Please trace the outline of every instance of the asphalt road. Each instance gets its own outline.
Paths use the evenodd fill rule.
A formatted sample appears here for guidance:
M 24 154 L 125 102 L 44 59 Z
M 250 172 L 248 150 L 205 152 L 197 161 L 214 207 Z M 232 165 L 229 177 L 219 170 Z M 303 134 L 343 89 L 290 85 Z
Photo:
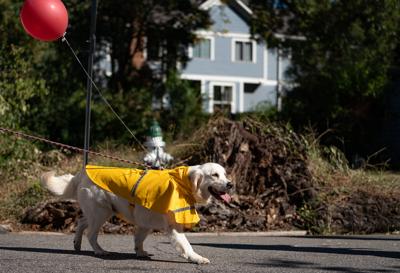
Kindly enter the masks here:
M 207 257 L 212 261 L 210 265 L 197 265 L 189 263 L 178 257 L 165 236 L 153 235 L 148 238 L 145 245 L 147 250 L 154 255 L 150 260 L 144 260 L 136 259 L 133 253 L 133 240 L 131 236 L 115 235 L 101 235 L 98 241 L 105 249 L 114 252 L 108 257 L 102 258 L 93 256 L 86 239 L 83 241 L 82 252 L 78 253 L 74 251 L 72 245 L 73 235 L 54 235 L 9 233 L 0 235 L 0 273 L 17 272 L 42 273 L 69 272 L 180 272 L 240 272 L 244 273 L 261 272 L 361 272 L 400 272 L 400 236 L 388 236 L 384 235 L 366 236 L 309 237 L 305 236 L 197 236 L 189 238 L 195 250 L 200 254 Z

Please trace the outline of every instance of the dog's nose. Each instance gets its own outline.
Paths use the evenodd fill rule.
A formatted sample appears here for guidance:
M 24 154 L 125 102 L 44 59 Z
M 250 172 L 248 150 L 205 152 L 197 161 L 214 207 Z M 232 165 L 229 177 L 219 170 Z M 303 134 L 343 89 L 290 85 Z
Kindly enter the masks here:
M 227 185 L 228 190 L 229 189 L 233 188 L 233 183 L 232 182 L 228 182 Z

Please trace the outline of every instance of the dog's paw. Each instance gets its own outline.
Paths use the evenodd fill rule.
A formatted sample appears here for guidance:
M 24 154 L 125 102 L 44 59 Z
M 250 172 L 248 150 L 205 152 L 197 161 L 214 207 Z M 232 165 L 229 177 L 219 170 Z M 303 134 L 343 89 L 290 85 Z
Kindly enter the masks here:
M 204 257 L 202 257 L 195 262 L 198 264 L 210 264 L 210 260 Z
M 77 252 L 81 251 L 81 242 L 77 241 L 74 240 L 74 247 L 75 251 L 79 251 Z
M 210 260 L 195 253 L 191 255 L 188 258 L 191 262 L 199 264 L 209 264 L 210 262 Z
M 152 255 L 147 252 L 143 250 L 136 250 L 136 256 L 139 258 L 146 258 L 151 256 Z

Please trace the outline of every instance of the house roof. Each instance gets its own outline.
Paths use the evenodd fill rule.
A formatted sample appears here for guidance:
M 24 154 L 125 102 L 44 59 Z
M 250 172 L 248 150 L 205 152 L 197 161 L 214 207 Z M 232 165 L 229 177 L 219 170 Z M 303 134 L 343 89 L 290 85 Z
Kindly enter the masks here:
M 225 1 L 217 0 L 208 0 L 203 2 L 200 6 L 201 9 L 207 10 L 214 6 L 226 4 L 232 8 L 236 13 L 248 23 L 249 23 L 252 18 L 253 14 L 252 10 L 248 6 L 248 0 L 223 0 Z M 291 35 L 285 34 L 288 27 L 288 22 L 290 18 L 288 15 L 284 20 L 284 26 L 280 29 L 273 33 L 274 37 L 281 40 L 297 40 L 302 41 L 306 40 L 305 36 L 301 35 Z
M 222 2 L 221 0 L 208 0 L 203 2 L 200 6 L 200 8 L 206 10 L 211 8 L 212 6 L 226 4 L 229 6 L 240 16 L 247 22 L 249 22 L 253 14 L 252 10 L 243 2 L 245 1 L 235 0 L 230 0 Z

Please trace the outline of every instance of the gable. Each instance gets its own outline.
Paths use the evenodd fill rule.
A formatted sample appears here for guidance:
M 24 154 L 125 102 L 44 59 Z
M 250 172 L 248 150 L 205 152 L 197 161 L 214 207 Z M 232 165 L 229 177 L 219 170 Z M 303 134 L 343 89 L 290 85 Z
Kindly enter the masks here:
M 229 1 L 229 4 L 225 4 L 218 0 L 214 1 L 207 1 L 203 4 L 202 8 L 209 10 L 210 17 L 213 23 L 209 30 L 219 33 L 225 33 L 229 32 L 234 33 L 250 33 L 250 27 L 248 23 L 251 15 L 251 11 L 246 7 L 240 5 L 241 1 Z

